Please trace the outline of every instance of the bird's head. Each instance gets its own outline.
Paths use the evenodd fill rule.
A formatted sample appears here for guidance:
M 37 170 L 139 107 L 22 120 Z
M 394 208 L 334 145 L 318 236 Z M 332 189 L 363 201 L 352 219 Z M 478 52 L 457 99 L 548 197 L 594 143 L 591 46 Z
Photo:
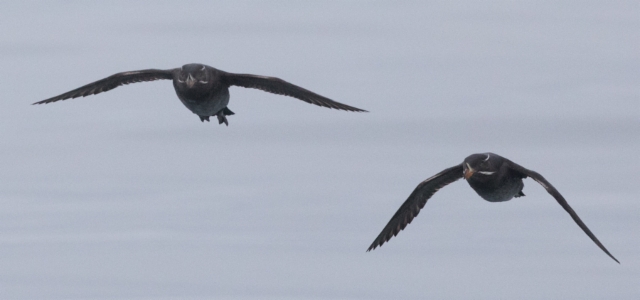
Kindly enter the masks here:
M 175 78 L 176 84 L 184 88 L 189 89 L 196 89 L 204 87 L 210 87 L 213 81 L 211 77 L 213 76 L 207 66 L 200 64 L 189 64 L 182 66 L 178 74 L 177 78 Z
M 475 178 L 480 179 L 480 177 L 484 177 L 488 178 L 495 174 L 498 170 L 499 166 L 495 161 L 501 157 L 491 153 L 483 153 L 481 154 L 474 154 L 469 156 L 464 160 L 463 165 L 463 174 L 464 178 L 468 180 L 470 178 L 475 175 L 474 179 Z

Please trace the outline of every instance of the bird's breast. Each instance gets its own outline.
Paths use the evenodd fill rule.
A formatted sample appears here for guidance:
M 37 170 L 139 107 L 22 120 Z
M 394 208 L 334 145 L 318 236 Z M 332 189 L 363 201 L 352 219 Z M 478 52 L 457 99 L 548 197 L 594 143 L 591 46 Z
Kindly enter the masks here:
M 224 89 L 215 90 L 208 93 L 193 93 L 176 91 L 179 98 L 184 105 L 195 114 L 202 116 L 211 116 L 216 114 L 227 106 L 229 102 L 229 93 L 228 88 L 222 88 Z
M 522 179 L 514 177 L 505 177 L 500 180 L 480 181 L 474 180 L 471 177 L 468 181 L 469 185 L 473 188 L 476 193 L 485 200 L 491 202 L 501 202 L 510 200 L 520 192 L 524 186 Z

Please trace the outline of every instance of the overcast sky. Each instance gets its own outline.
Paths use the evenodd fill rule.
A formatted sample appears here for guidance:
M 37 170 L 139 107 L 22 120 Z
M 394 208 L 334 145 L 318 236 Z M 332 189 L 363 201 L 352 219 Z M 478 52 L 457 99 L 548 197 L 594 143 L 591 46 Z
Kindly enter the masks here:
M 640 5 L 635 1 L 434 2 L 312 2 L 308 1 L 150 2 L 19 1 L 0 3 L 0 139 L 0 299 L 638 299 L 640 295 L 640 162 Z M 169 69 L 196 62 L 231 72 L 277 76 L 335 100 L 371 111 L 367 113 L 341 112 L 311 105 L 295 99 L 236 87 L 231 88 L 229 127 L 202 122 L 180 103 L 170 81 L 131 84 L 99 95 L 40 106 L 29 105 L 118 72 L 150 68 Z M 410 226 L 387 244 L 369 253 L 364 251 L 419 182 L 462 161 L 468 155 L 490 150 L 544 175 L 559 190 L 583 220 L 621 264 L 604 255 L 542 187 L 530 179 L 525 180 L 524 197 L 503 203 L 485 202 L 462 180 L 440 190 Z

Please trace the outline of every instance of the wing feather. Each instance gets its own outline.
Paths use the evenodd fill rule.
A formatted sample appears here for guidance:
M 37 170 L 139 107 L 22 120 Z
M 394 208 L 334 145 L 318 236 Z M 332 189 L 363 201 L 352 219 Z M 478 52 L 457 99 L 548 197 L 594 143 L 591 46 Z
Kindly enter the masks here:
M 377 247 L 381 246 L 395 236 L 409 224 L 418 215 L 420 211 L 425 205 L 428 199 L 434 195 L 438 190 L 447 185 L 454 182 L 463 177 L 463 166 L 461 164 L 456 166 L 446 169 L 420 183 L 401 206 L 371 245 L 367 251 L 373 250 Z
M 151 81 L 163 79 L 173 79 L 173 75 L 174 69 L 168 70 L 146 69 L 148 70 L 131 71 L 118 73 L 108 77 L 83 86 L 57 96 L 33 103 L 34 104 L 44 104 L 62 100 L 88 96 L 97 94 L 111 90 L 119 86 L 139 82 Z
M 341 103 L 335 101 L 288 82 L 278 78 L 274 77 L 261 76 L 248 74 L 237 74 L 224 72 L 222 75 L 222 81 L 228 85 L 239 86 L 247 88 L 253 88 L 276 94 L 293 97 L 311 104 L 334 109 L 359 112 L 365 112 L 367 111 Z
M 572 209 L 568 203 L 555 187 L 544 178 L 543 176 L 536 172 L 525 168 L 511 161 L 507 161 L 510 168 L 515 171 L 526 177 L 531 177 L 535 181 L 545 188 L 567 212 L 576 223 L 590 238 L 596 245 L 610 257 L 617 262 L 620 263 L 605 247 L 596 237 L 579 217 L 576 212 Z

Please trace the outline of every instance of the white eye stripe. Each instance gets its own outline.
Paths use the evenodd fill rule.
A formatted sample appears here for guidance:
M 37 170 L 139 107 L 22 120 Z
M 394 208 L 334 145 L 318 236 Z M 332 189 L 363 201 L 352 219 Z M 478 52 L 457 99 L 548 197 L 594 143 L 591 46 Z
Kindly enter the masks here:
M 478 173 L 485 175 L 491 175 L 495 173 L 496 172 L 482 171 L 478 171 Z
M 206 70 L 205 69 L 205 66 L 202 66 L 201 72 L 202 71 Z
M 202 81 L 198 81 L 203 84 L 207 84 L 208 82 L 209 81 L 204 81 L 200 80 Z
M 490 157 L 490 156 L 488 153 L 487 156 L 485 160 L 483 161 L 488 161 Z

